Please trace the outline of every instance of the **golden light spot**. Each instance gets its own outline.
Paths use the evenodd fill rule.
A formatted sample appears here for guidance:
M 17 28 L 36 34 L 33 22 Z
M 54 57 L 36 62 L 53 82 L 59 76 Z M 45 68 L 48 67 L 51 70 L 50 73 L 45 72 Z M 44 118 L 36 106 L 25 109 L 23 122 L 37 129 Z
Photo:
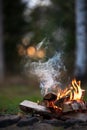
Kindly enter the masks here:
M 37 54 L 37 58 L 44 58 L 45 56 L 45 50 L 38 50 L 36 54 Z
M 31 57 L 34 57 L 36 52 L 36 51 L 35 47 L 31 46 L 28 48 L 27 49 L 27 55 Z

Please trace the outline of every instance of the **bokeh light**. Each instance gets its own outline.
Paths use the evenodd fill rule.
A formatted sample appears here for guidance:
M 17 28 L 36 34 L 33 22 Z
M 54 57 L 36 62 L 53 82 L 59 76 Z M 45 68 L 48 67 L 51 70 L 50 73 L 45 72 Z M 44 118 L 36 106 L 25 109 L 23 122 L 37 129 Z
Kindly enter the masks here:
M 42 50 L 38 50 L 36 54 L 37 56 L 37 58 L 44 58 L 45 56 L 45 50 L 43 48 Z
M 36 50 L 35 47 L 31 46 L 27 48 L 27 55 L 30 57 L 35 57 Z

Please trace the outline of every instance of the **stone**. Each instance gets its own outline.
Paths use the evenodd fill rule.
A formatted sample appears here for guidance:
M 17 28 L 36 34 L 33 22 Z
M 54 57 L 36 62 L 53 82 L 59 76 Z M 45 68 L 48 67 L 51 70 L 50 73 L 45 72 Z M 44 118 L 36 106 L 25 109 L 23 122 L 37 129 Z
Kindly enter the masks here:
M 2 115 L 0 117 L 0 128 L 7 127 L 7 126 L 12 125 L 18 122 L 21 118 L 20 116 L 16 115 L 4 115 L 6 116 Z
M 54 126 L 63 126 L 64 125 L 64 121 L 56 119 L 53 119 L 49 120 L 43 120 L 42 123 L 45 123 L 50 124 Z
M 25 126 L 32 125 L 40 120 L 36 117 L 32 117 L 26 118 L 26 117 L 22 119 L 17 123 L 17 126 L 21 127 Z

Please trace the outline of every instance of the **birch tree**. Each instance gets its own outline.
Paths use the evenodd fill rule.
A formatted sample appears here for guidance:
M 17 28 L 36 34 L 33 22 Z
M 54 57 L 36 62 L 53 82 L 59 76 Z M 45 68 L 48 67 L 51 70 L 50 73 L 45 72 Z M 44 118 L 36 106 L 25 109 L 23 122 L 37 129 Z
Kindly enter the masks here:
M 2 0 L 0 0 L 0 80 L 2 80 L 4 76 L 4 66 L 3 53 L 3 19 L 2 6 Z
M 85 0 L 75 0 L 75 7 L 76 21 L 76 53 L 75 68 L 75 76 L 78 77 L 83 77 L 85 75 L 86 69 L 86 13 L 85 4 L 86 6 Z

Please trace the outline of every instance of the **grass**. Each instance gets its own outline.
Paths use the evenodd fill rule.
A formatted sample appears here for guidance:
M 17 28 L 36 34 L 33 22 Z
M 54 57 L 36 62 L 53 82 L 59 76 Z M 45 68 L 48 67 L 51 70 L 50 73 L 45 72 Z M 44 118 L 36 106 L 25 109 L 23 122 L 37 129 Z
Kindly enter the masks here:
M 20 102 L 22 102 L 24 100 L 28 100 L 36 102 L 39 100 L 41 100 L 40 88 L 39 87 L 37 88 L 36 86 L 36 88 L 32 86 L 24 85 L 7 85 L 5 86 L 0 86 L 0 114 L 7 113 L 13 114 L 14 113 L 18 113 L 20 111 L 19 106 Z

